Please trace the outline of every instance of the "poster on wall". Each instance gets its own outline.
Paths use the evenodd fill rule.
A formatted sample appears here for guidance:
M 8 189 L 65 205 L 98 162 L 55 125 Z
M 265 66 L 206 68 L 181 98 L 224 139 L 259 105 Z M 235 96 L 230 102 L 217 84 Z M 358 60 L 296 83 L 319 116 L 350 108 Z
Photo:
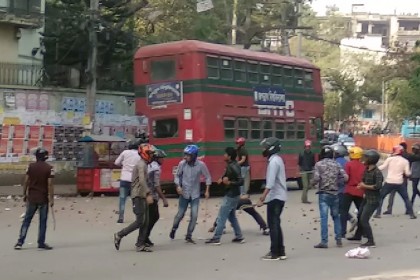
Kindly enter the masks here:
M 62 100 L 62 111 L 74 111 L 75 103 L 75 98 L 71 97 L 63 97 Z
M 39 99 L 39 110 L 48 110 L 49 108 L 49 98 L 48 94 L 42 93 L 44 94 L 40 94 Z
M 114 112 L 114 105 L 112 101 L 102 100 L 97 100 L 95 105 L 95 112 L 99 114 L 113 114 Z
M 16 96 L 16 108 L 19 109 L 26 109 L 27 98 L 25 97 L 27 97 L 25 93 L 17 93 Z
M 86 99 L 84 98 L 75 98 L 75 102 L 74 111 L 77 112 L 85 112 L 86 108 Z
M 16 109 L 16 97 L 14 92 L 4 92 L 4 108 L 7 109 Z
M 31 110 L 38 110 L 39 108 L 39 95 L 36 93 L 29 93 L 27 96 L 26 105 L 26 109 Z

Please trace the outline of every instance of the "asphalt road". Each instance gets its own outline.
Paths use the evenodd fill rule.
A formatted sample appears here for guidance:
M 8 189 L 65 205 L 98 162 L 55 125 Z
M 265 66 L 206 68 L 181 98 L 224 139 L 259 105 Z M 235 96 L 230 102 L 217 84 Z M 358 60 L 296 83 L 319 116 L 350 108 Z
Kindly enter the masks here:
M 20 226 L 20 216 L 24 211 L 22 202 L 3 198 L 0 202 L 0 263 L 1 279 L 10 280 L 18 279 L 47 280 L 99 279 L 103 280 L 128 279 L 178 279 L 182 280 L 195 279 L 322 279 L 349 279 L 353 277 L 363 277 L 368 275 L 400 273 L 404 278 L 394 276 L 390 278 L 380 277 L 366 279 L 419 279 L 420 272 L 411 271 L 419 267 L 420 253 L 420 220 L 410 220 L 405 214 L 401 199 L 397 196 L 393 216 L 372 221 L 377 248 L 371 250 L 371 257 L 365 260 L 349 259 L 343 255 L 349 250 L 358 246 L 345 240 L 343 248 L 336 248 L 332 236 L 329 249 L 314 249 L 313 246 L 320 241 L 317 202 L 310 205 L 300 205 L 300 191 L 291 191 L 282 218 L 288 260 L 264 262 L 259 259 L 269 250 L 269 238 L 261 235 L 255 222 L 245 213 L 238 213 L 240 223 L 247 242 L 243 244 L 232 244 L 233 233 L 229 225 L 220 246 L 204 245 L 204 239 L 212 236 L 207 231 L 216 216 L 220 198 L 209 199 L 207 207 L 209 215 L 205 217 L 206 204 L 203 199 L 200 209 L 199 220 L 194 235 L 199 244 L 195 245 L 185 244 L 183 240 L 187 225 L 187 217 L 182 223 L 175 240 L 170 241 L 168 235 L 177 207 L 177 199 L 170 199 L 170 208 L 161 208 L 161 219 L 155 227 L 152 238 L 156 245 L 154 253 L 136 253 L 134 249 L 136 233 L 123 239 L 120 252 L 113 249 L 112 234 L 124 225 L 116 225 L 118 197 L 72 198 L 62 198 L 56 200 L 57 229 L 53 232 L 51 218 L 46 241 L 55 248 L 51 251 L 37 251 L 36 246 L 38 221 L 36 215 L 29 231 L 27 242 L 21 252 L 13 250 Z M 131 202 L 127 202 L 127 222 L 132 222 L 134 217 L 130 210 Z M 316 202 L 315 192 L 311 191 L 310 199 Z M 257 210 L 265 216 L 265 206 Z

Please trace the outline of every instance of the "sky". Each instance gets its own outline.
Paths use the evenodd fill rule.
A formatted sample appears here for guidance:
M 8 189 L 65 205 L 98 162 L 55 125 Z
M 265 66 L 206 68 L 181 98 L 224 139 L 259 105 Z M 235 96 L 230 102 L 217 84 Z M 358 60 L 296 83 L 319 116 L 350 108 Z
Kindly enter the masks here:
M 319 16 L 325 15 L 326 6 L 335 4 L 339 9 L 341 13 L 351 13 L 351 4 L 365 4 L 365 12 L 368 12 L 384 14 L 394 14 L 394 10 L 397 9 L 397 14 L 408 13 L 420 13 L 420 0 L 313 0 L 312 6 Z

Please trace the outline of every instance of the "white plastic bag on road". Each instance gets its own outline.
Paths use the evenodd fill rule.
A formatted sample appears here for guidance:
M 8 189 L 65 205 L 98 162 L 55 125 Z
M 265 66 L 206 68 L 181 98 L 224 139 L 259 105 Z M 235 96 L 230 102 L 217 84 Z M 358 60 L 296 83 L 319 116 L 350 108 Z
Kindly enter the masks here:
M 369 258 L 370 254 L 370 252 L 369 248 L 365 247 L 367 248 L 357 247 L 359 248 L 352 249 L 348 251 L 345 255 L 346 257 L 350 258 L 365 259 Z

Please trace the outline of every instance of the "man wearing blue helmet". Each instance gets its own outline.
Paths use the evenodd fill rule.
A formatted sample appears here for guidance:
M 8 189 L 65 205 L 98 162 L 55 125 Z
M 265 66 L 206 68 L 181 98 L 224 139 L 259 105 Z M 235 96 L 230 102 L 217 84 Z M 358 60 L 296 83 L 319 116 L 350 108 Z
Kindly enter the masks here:
M 177 192 L 179 195 L 179 201 L 178 212 L 175 217 L 172 229 L 170 233 L 170 238 L 174 240 L 176 231 L 190 204 L 191 210 L 191 216 L 185 240 L 188 243 L 196 244 L 192 238 L 192 234 L 194 230 L 197 220 L 200 195 L 201 177 L 204 176 L 206 180 L 206 187 L 205 198 L 209 199 L 209 189 L 212 182 L 211 176 L 205 163 L 197 159 L 199 148 L 195 145 L 188 145 L 184 150 L 184 159 L 179 163 L 174 182 L 175 182 Z

